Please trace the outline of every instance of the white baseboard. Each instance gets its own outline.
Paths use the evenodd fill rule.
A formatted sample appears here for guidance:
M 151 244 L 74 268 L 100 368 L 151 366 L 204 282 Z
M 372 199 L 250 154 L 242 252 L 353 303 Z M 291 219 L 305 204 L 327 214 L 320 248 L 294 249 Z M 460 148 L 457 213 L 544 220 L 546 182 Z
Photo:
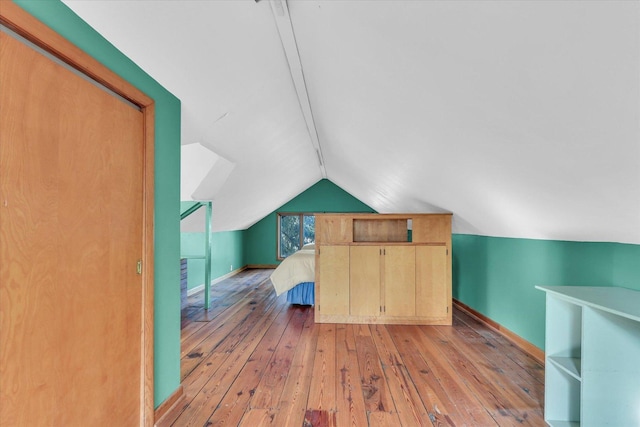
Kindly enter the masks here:
M 245 266 L 212 280 L 211 285 L 214 285 L 243 271 L 248 268 Z M 187 290 L 187 296 L 191 296 L 199 292 L 204 291 L 204 283 Z

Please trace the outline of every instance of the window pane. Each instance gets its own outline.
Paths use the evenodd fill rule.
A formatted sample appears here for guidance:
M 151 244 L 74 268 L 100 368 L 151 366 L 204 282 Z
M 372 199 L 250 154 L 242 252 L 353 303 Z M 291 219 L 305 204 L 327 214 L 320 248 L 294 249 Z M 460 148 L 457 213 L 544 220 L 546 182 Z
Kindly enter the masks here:
M 300 219 L 299 215 L 295 215 L 285 216 L 281 216 L 280 229 L 280 256 L 284 258 L 290 255 L 300 249 Z
M 313 243 L 315 240 L 315 216 L 311 215 L 305 215 L 303 220 L 304 222 L 304 236 L 303 234 L 304 239 L 303 244 Z

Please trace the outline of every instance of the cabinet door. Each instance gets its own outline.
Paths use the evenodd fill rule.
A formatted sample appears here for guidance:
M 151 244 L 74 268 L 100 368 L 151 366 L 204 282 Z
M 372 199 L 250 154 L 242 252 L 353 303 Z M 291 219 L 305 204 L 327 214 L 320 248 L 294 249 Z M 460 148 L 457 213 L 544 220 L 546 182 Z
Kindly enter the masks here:
M 319 246 L 318 271 L 318 288 L 319 298 L 318 311 L 324 315 L 349 315 L 349 246 L 323 246 Z
M 352 242 L 353 238 L 353 222 L 351 217 L 343 215 L 334 215 L 318 214 L 316 216 L 315 231 L 315 240 L 317 244 L 325 244 L 348 243 Z
M 417 316 L 432 317 L 444 317 L 448 315 L 449 295 L 447 283 L 447 261 L 446 246 L 416 246 L 416 312 Z
M 386 246 L 383 253 L 384 267 L 384 315 L 389 316 L 415 316 L 416 312 L 416 259 L 414 246 Z
M 379 316 L 381 303 L 380 298 L 381 294 L 380 289 L 380 256 L 381 247 L 377 246 L 350 246 L 350 314 L 353 316 Z

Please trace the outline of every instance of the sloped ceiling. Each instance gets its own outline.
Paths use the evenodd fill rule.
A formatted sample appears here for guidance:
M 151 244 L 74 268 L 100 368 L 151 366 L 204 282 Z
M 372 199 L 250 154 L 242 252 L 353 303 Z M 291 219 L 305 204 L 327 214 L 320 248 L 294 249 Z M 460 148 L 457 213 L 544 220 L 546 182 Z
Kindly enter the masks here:
M 214 230 L 245 229 L 323 177 L 313 138 L 319 142 L 327 178 L 379 212 L 454 212 L 454 232 L 512 237 L 640 243 L 640 2 L 630 1 L 325 1 L 234 0 L 228 1 L 64 1 L 68 6 L 182 101 L 182 144 L 201 144 L 235 165 L 214 199 Z M 283 35 L 283 8 L 290 35 Z M 313 114 L 311 126 L 304 110 Z

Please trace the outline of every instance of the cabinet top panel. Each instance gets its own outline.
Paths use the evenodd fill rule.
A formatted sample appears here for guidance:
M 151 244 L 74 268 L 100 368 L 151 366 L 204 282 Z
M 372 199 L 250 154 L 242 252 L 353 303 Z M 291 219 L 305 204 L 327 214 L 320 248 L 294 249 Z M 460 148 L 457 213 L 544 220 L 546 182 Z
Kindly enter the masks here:
M 640 292 L 629 289 L 618 287 L 565 286 L 536 286 L 536 288 L 572 303 L 592 307 L 634 320 L 640 321 Z
M 376 218 L 381 219 L 409 219 L 421 216 L 437 216 L 439 215 L 450 216 L 454 214 L 447 212 L 445 213 L 398 213 L 388 214 L 366 213 L 314 213 L 314 215 L 319 216 L 342 216 L 349 217 L 355 219 L 372 219 Z
M 353 243 L 372 242 L 376 243 L 389 242 L 404 243 L 408 242 L 419 243 L 440 243 L 451 247 L 451 226 L 452 214 L 435 213 L 431 214 L 418 213 L 410 214 L 334 213 L 336 214 L 316 214 L 315 224 L 316 228 L 315 240 L 317 244 Z

